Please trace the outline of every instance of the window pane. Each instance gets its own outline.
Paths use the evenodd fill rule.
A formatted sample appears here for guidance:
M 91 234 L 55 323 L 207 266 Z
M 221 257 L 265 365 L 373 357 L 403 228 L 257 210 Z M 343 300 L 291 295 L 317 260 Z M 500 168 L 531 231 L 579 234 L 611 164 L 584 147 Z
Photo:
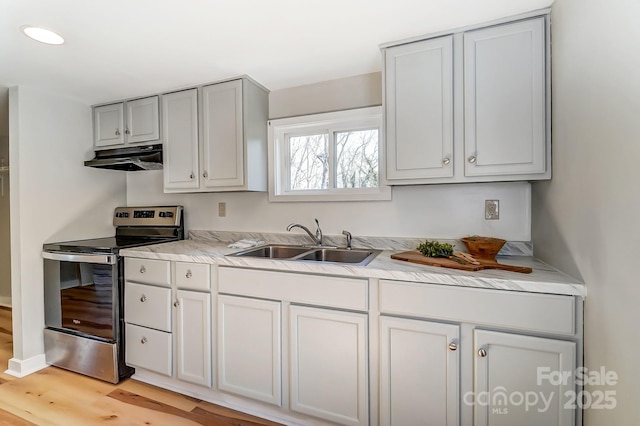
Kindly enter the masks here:
M 361 130 L 335 133 L 336 148 L 336 188 L 355 188 L 378 187 L 378 129 L 370 129 L 368 130 Z
M 290 190 L 328 189 L 328 134 L 316 134 L 305 136 L 295 136 L 289 137 L 290 183 Z

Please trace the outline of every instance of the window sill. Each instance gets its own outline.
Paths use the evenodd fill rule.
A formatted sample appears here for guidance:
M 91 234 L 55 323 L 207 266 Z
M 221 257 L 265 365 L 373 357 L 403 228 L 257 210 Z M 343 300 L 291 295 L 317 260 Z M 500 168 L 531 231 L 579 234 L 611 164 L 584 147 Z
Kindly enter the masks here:
M 269 202 L 338 202 L 361 201 L 388 201 L 392 199 L 392 191 L 390 185 L 377 188 L 371 188 L 370 190 L 362 189 L 354 189 L 353 191 L 342 189 L 336 192 L 324 191 L 299 191 L 277 194 L 272 191 L 269 192 Z

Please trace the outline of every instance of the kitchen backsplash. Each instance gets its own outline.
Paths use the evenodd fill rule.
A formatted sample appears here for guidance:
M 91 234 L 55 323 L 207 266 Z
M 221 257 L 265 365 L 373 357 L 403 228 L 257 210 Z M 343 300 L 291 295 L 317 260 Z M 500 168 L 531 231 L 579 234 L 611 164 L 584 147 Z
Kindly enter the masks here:
M 275 233 L 220 231 L 199 230 L 190 230 L 189 238 L 195 240 L 205 240 L 224 243 L 229 243 L 245 239 L 254 239 L 270 243 L 289 244 L 294 245 L 311 244 L 309 236 L 303 233 Z M 402 238 L 361 236 L 353 235 L 351 245 L 355 248 L 371 248 L 395 251 L 410 250 L 416 249 L 418 245 L 428 238 Z M 533 256 L 533 247 L 531 242 L 508 241 L 498 255 Z M 333 246 L 344 247 L 346 243 L 345 235 L 323 235 L 323 244 Z M 453 244 L 456 250 L 466 251 L 464 245 L 458 240 L 437 239 L 441 242 L 447 242 Z

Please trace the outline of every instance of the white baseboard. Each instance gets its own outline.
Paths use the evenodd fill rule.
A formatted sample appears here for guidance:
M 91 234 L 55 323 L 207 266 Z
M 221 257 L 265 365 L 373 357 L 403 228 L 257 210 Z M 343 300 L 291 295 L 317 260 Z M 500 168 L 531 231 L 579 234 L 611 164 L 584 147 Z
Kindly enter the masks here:
M 12 298 L 10 297 L 0 297 L 0 306 L 11 308 L 12 306 Z
M 47 367 L 48 365 L 46 362 L 44 353 L 24 360 L 17 359 L 15 358 L 11 358 L 8 363 L 8 369 L 4 372 L 7 374 L 16 377 L 21 378 Z

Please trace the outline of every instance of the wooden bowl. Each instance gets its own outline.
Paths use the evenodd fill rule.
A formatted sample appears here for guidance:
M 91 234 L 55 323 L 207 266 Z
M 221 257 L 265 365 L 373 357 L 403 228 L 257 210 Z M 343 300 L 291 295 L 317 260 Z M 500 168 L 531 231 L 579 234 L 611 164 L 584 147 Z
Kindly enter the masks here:
M 506 242 L 506 240 L 491 237 L 469 236 L 461 239 L 470 254 L 475 257 L 483 259 L 494 259 L 495 257 Z

